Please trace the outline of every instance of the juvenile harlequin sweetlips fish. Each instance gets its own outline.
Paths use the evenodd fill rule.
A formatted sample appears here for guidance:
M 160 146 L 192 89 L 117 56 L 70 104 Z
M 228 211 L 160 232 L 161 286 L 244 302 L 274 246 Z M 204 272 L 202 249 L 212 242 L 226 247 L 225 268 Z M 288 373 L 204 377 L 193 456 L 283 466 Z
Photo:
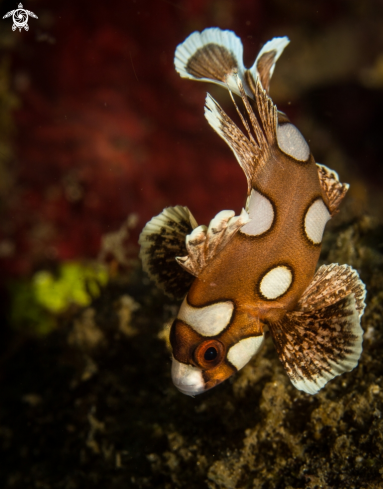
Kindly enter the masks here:
M 178 389 L 189 396 L 199 394 L 217 385 L 245 366 L 261 347 L 266 331 L 270 331 L 279 357 L 292 383 L 299 389 L 311 394 L 318 392 L 329 380 L 355 367 L 361 354 L 363 331 L 359 323 L 365 307 L 365 287 L 357 272 L 347 265 L 323 265 L 316 271 L 325 224 L 336 213 L 349 185 L 340 183 L 337 173 L 316 162 L 305 139 L 284 113 L 278 111 L 268 94 L 270 80 L 277 60 L 289 41 L 286 37 L 272 39 L 261 50 L 252 67 L 247 69 L 243 66 L 241 40 L 232 32 L 211 28 L 190 35 L 175 51 L 175 68 L 182 77 L 216 83 L 229 90 L 246 132 L 242 132 L 210 95 L 206 97 L 205 115 L 209 124 L 229 145 L 246 176 L 248 187 L 246 206 L 238 217 L 233 211 L 225 210 L 212 219 L 208 227 L 198 225 L 188 208 L 180 206 L 168 207 L 146 224 L 140 236 L 141 256 L 144 269 L 167 293 L 183 299 L 178 315 L 171 327 L 170 338 L 173 353 L 172 379 Z M 241 97 L 246 111 L 242 114 L 233 97 L 233 92 Z

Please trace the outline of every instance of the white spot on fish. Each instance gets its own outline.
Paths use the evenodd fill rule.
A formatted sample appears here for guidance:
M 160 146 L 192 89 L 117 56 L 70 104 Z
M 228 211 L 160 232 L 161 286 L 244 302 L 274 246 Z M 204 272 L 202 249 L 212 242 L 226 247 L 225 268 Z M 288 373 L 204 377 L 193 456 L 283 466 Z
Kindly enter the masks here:
M 287 291 L 290 286 L 292 282 L 292 272 L 288 267 L 284 266 L 277 266 L 266 273 L 262 279 L 260 285 L 260 292 L 265 298 L 270 300 L 275 299 L 283 295 Z
M 189 305 L 185 297 L 177 317 L 193 328 L 198 333 L 204 336 L 214 336 L 222 332 L 230 322 L 234 308 L 233 302 L 229 301 L 225 302 L 221 302 L 198 308 Z
M 262 336 L 249 337 L 240 341 L 234 345 L 230 348 L 227 357 L 228 361 L 239 370 L 245 366 L 249 361 L 257 352 L 261 346 L 264 338 L 262 334 Z
M 326 224 L 331 217 L 329 212 L 322 199 L 320 198 L 312 203 L 307 212 L 305 216 L 304 222 L 304 226 L 305 232 L 308 238 L 312 243 L 316 244 L 320 244 L 322 240 L 324 229 Z
M 289 123 L 281 124 L 277 129 L 277 139 L 279 148 L 285 153 L 290 156 L 299 161 L 307 161 L 309 157 L 310 153 L 310 149 L 306 141 L 301 133 L 293 124 Z
M 252 189 L 250 197 L 248 201 L 247 208 L 251 221 L 243 226 L 240 231 L 246 234 L 255 236 L 260 235 L 269 230 L 273 223 L 274 219 L 274 212 L 273 207 L 269 199 L 268 199 L 260 193 L 253 189 Z

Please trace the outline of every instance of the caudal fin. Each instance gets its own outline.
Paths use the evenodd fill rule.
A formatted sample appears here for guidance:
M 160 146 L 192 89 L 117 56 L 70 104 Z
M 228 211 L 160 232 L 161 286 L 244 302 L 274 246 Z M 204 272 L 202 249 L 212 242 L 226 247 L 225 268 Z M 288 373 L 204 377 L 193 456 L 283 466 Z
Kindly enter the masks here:
M 243 49 L 241 40 L 231 30 L 222 30 L 218 28 L 209 28 L 201 32 L 193 32 L 184 42 L 177 46 L 174 60 L 176 71 L 184 78 L 202 81 L 208 81 L 216 83 L 239 94 L 234 74 L 236 74 L 244 81 Z
M 248 71 L 243 64 L 243 47 L 241 41 L 233 31 L 216 28 L 208 28 L 201 32 L 194 32 L 182 43 L 177 46 L 174 61 L 176 70 L 181 77 L 201 81 L 208 81 L 221 85 L 235 93 L 240 95 L 237 84 L 236 77 L 240 79 L 247 97 L 255 98 L 255 88 L 259 79 L 264 89 L 268 94 L 270 81 L 274 71 L 276 62 L 289 42 L 287 37 L 275 38 L 265 44 L 259 53 L 252 67 Z

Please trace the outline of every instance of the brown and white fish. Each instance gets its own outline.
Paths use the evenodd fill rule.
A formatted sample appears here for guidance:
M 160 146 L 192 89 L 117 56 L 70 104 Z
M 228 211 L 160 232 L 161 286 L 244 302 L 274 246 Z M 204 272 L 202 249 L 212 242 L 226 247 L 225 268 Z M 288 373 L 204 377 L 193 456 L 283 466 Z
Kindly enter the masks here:
M 357 272 L 347 265 L 323 265 L 316 271 L 325 224 L 336 213 L 349 185 L 340 183 L 336 172 L 316 163 L 308 144 L 300 132 L 283 113 L 279 112 L 268 95 L 269 83 L 277 60 L 289 41 L 286 37 L 273 39 L 262 48 L 253 66 L 249 70 L 243 66 L 241 41 L 233 32 L 212 28 L 191 34 L 175 51 L 175 68 L 182 77 L 218 83 L 241 97 L 246 111 L 243 115 L 236 106 L 246 132 L 242 132 L 210 95 L 206 97 L 205 116 L 210 125 L 229 145 L 247 178 L 248 191 L 245 209 L 236 217 L 234 211 L 224 210 L 212 219 L 208 227 L 198 225 L 188 208 L 180 206 L 166 208 L 145 226 L 139 240 L 144 270 L 168 293 L 183 299 L 178 315 L 171 328 L 170 339 L 173 352 L 172 376 L 174 384 L 182 392 L 189 395 L 199 394 L 219 384 L 246 365 L 261 347 L 266 331 L 270 331 L 280 359 L 292 383 L 299 389 L 311 394 L 318 392 L 329 380 L 356 367 L 362 351 L 362 330 L 360 320 L 365 308 L 365 287 Z

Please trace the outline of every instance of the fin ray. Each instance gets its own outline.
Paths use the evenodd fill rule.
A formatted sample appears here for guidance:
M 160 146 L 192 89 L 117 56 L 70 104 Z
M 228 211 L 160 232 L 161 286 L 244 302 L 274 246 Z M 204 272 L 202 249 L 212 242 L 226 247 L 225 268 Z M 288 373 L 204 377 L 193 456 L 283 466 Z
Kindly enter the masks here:
M 366 288 L 359 276 L 358 272 L 348 265 L 329 264 L 321 266 L 317 271 L 311 283 L 304 292 L 299 301 L 297 306 L 299 311 L 306 311 L 318 309 L 331 305 L 337 302 L 350 294 L 354 296 L 356 303 L 356 307 L 360 317 L 363 315 L 365 307 Z
M 349 184 L 346 183 L 342 184 L 339 180 L 338 174 L 334 171 L 323 165 L 317 163 L 318 171 L 319 178 L 321 186 L 328 199 L 329 205 L 329 209 L 332 216 L 333 216 L 338 212 L 338 208 L 341 202 L 345 196 L 349 188 Z
M 196 31 L 189 36 L 184 42 L 177 46 L 174 61 L 176 70 L 181 77 L 201 81 L 213 82 L 238 93 L 238 89 L 233 74 L 236 73 L 244 81 L 243 48 L 241 40 L 231 30 L 222 30 L 218 28 L 208 28 L 201 32 Z M 247 87 L 248 95 L 252 94 Z
M 227 143 L 236 157 L 246 176 L 248 185 L 248 194 L 250 194 L 253 182 L 257 169 L 262 168 L 268 158 L 271 146 L 276 141 L 277 109 L 259 82 L 257 82 L 256 91 L 256 100 L 260 116 L 261 123 L 259 123 L 244 91 L 241 80 L 238 77 L 237 81 L 239 90 L 253 129 L 255 135 L 255 139 L 250 133 L 248 138 L 238 127 L 213 98 L 208 94 L 206 98 L 205 107 L 205 116 L 210 125 Z M 245 128 L 250 131 L 249 125 L 245 123 Z
M 197 277 L 215 257 L 227 244 L 241 227 L 249 221 L 249 217 L 244 208 L 239 216 L 235 216 L 233 211 L 222 211 L 215 216 L 210 223 L 208 228 L 205 226 L 200 226 L 194 229 L 192 233 L 186 237 L 186 247 L 188 254 L 185 256 L 176 257 L 177 262 L 187 271 L 191 274 Z
M 280 358 L 293 384 L 299 389 L 312 394 L 316 393 L 332 378 L 354 368 L 357 364 L 362 351 L 362 341 L 363 331 L 360 325 L 360 319 L 364 311 L 366 290 L 356 271 L 347 265 L 332 264 L 321 266 L 317 271 L 311 283 L 298 302 L 296 310 L 288 313 L 283 320 L 275 324 L 270 324 L 270 329 Z
M 253 142 L 249 140 L 216 101 L 212 98 L 210 94 L 207 94 L 205 108 L 205 117 L 210 125 L 217 133 L 221 137 L 226 141 L 244 172 L 248 183 L 248 190 L 250 193 L 254 166 L 254 162 L 259 158 L 259 147 Z
M 287 37 L 277 37 L 267 42 L 260 51 L 252 67 L 248 70 L 251 74 L 254 80 L 259 79 L 265 91 L 268 93 L 269 91 L 270 80 L 274 72 L 276 62 L 290 41 Z
M 291 381 L 295 387 L 310 394 L 315 394 L 331 379 L 356 367 L 362 351 L 362 341 L 363 331 L 360 325 L 359 313 L 356 306 L 354 295 L 350 294 L 337 302 L 321 309 L 304 312 L 296 311 L 287 314 L 285 318 L 278 323 L 269 325 L 279 357 Z
M 176 206 L 165 208 L 161 213 L 150 220 L 145 226 L 139 237 L 140 251 L 139 255 L 142 261 L 143 269 L 155 283 L 169 295 L 181 298 L 186 294 L 194 279 L 194 277 L 181 268 L 176 260 L 176 256 L 186 253 L 185 239 L 198 225 L 192 214 L 187 207 Z
M 289 42 L 288 37 L 277 37 L 267 42 L 260 51 L 252 67 L 248 71 L 243 64 L 243 48 L 241 40 L 233 31 L 216 28 L 208 28 L 200 32 L 194 32 L 186 38 L 184 42 L 177 46 L 174 60 L 175 68 L 181 77 L 199 81 L 206 81 L 218 84 L 240 95 L 235 78 L 236 74 L 241 79 L 246 95 L 255 98 L 255 87 L 258 79 L 264 88 L 268 94 L 270 81 L 274 71 L 276 62 Z

